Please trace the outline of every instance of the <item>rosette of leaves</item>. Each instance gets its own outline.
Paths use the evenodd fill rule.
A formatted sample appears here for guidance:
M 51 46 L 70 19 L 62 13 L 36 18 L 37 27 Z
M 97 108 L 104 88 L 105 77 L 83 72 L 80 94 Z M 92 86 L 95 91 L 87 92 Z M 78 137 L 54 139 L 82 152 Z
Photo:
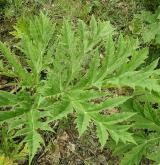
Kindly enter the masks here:
M 33 158 L 44 143 L 44 141 L 40 134 L 40 130 L 51 131 L 50 123 L 56 120 L 59 120 L 74 112 L 76 118 L 75 123 L 80 136 L 84 133 L 91 122 L 95 124 L 97 136 L 103 148 L 106 143 L 107 139 L 113 139 L 117 145 L 120 141 L 125 144 L 137 144 L 130 131 L 132 124 L 126 121 L 136 115 L 136 112 L 123 112 L 123 109 L 118 109 L 118 107 L 132 97 L 132 93 L 137 87 L 146 91 L 158 91 L 160 90 L 157 78 L 158 72 L 156 69 L 157 61 L 144 68 L 140 67 L 147 57 L 148 51 L 146 48 L 139 48 L 137 40 L 120 35 L 118 40 L 113 40 L 114 29 L 109 22 L 96 21 L 93 16 L 88 26 L 82 20 L 75 26 L 68 20 L 65 19 L 61 30 L 54 33 L 55 27 L 47 16 L 41 14 L 37 16 L 19 22 L 15 27 L 14 35 L 19 39 L 19 43 L 15 45 L 18 50 L 19 57 L 14 52 L 9 49 L 5 43 L 0 42 L 0 49 L 2 53 L 7 60 L 8 64 L 2 61 L 0 72 L 1 75 L 10 76 L 16 80 L 16 88 L 10 91 L 0 90 L 0 106 L 4 109 L 0 111 L 0 122 L 8 124 L 8 131 L 15 131 L 14 137 L 21 137 L 26 145 L 29 153 L 29 164 L 31 164 Z M 128 94 L 119 95 L 112 93 L 112 89 L 122 89 L 129 90 Z M 114 114 L 105 113 L 115 107 L 117 107 L 118 112 Z

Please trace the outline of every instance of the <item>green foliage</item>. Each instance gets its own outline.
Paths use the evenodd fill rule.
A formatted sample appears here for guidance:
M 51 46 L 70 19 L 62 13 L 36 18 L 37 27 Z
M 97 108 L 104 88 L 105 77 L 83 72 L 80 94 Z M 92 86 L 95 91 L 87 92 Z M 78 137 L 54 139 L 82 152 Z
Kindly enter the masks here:
M 18 161 L 22 161 L 22 162 L 24 161 L 26 156 L 27 156 L 27 149 L 25 145 L 24 147 L 22 143 L 18 144 L 15 140 L 14 142 L 12 135 L 13 135 L 13 132 L 8 133 L 8 132 L 5 126 L 2 129 L 1 127 L 0 134 L 1 141 L 0 150 L 0 164 L 3 165 L 9 165 L 16 164 L 13 162 Z
M 134 99 L 129 100 L 121 106 L 124 111 L 127 112 L 134 112 L 137 114 L 132 118 L 130 118 L 130 122 L 134 123 L 131 131 L 134 133 L 134 138 L 136 141 L 137 145 L 129 144 L 124 146 L 121 142 L 117 145 L 111 142 L 109 146 L 114 149 L 113 150 L 113 154 L 117 155 L 121 157 L 121 164 L 124 165 L 130 164 L 131 165 L 137 164 L 138 165 L 143 157 L 154 161 L 156 165 L 160 163 L 158 153 L 159 155 L 159 151 L 160 127 L 160 122 L 159 117 L 160 113 L 159 111 L 159 107 L 154 107 L 155 99 L 159 96 L 153 92 L 152 97 L 148 97 L 150 95 L 147 91 L 146 93 L 141 91 L 141 92 L 137 90 L 137 92 L 135 92 L 135 96 Z M 144 98 L 147 96 L 148 98 L 148 100 Z M 115 150 L 115 145 L 116 145 L 116 149 Z
M 143 145 L 138 143 L 132 131 L 138 121 L 139 111 L 125 111 L 125 107 L 130 100 L 134 101 L 135 94 L 138 88 L 144 92 L 157 92 L 160 88 L 158 80 L 159 70 L 156 70 L 157 60 L 148 66 L 143 68 L 141 67 L 147 57 L 148 52 L 146 48 L 140 48 L 137 40 L 120 35 L 118 40 L 113 40 L 114 30 L 109 22 L 97 21 L 93 16 L 88 26 L 81 20 L 78 24 L 76 29 L 69 20 L 64 20 L 61 30 L 54 34 L 54 26 L 50 19 L 41 13 L 39 16 L 20 21 L 15 27 L 14 36 L 20 40 L 15 46 L 21 53 L 23 60 L 20 60 L 4 43 L 0 42 L 0 48 L 2 53 L 11 67 L 7 68 L 14 76 L 17 81 L 17 90 L 8 92 L 3 90 L 0 91 L 0 107 L 4 108 L 0 113 L 0 122 L 7 124 L 9 132 L 16 130 L 13 137 L 22 137 L 22 143 L 26 144 L 29 153 L 29 164 L 31 164 L 33 158 L 44 143 L 42 136 L 40 134 L 40 130 L 51 131 L 50 122 L 61 119 L 74 112 L 76 118 L 75 122 L 80 137 L 85 132 L 92 122 L 96 127 L 96 132 L 102 147 L 106 145 L 106 140 L 113 140 L 116 145 L 122 144 L 135 146 L 136 151 L 142 154 L 142 150 L 147 149 Z M 130 152 L 128 158 L 132 158 L 129 162 L 125 157 L 122 161 L 123 164 L 135 162 L 138 163 L 142 156 Z M 129 91 L 126 95 L 117 95 L 113 93 L 111 89 L 119 90 L 117 89 L 124 88 Z M 110 114 L 114 108 L 118 111 L 114 114 Z M 124 104 L 124 110 L 118 107 Z M 4 75 L 4 69 L 0 72 Z
M 156 13 L 153 13 L 149 11 L 142 11 L 141 14 L 136 14 L 130 25 L 130 29 L 134 35 L 135 34 L 136 34 L 141 36 L 144 42 L 144 43 L 148 43 L 152 42 L 154 44 L 160 44 L 160 12 L 160 8 L 159 6 L 155 12 Z

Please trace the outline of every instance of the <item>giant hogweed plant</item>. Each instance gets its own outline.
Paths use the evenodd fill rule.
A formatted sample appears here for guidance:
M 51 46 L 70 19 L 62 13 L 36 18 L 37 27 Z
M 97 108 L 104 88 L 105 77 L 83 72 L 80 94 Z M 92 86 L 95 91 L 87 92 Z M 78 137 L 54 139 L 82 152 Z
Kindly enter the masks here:
M 132 100 L 133 95 L 137 88 L 150 93 L 160 91 L 160 89 L 157 78 L 158 74 L 158 70 L 156 70 L 157 61 L 155 61 L 145 68 L 140 67 L 144 62 L 147 57 L 148 49 L 140 47 L 137 40 L 120 35 L 118 39 L 114 41 L 113 37 L 114 33 L 113 27 L 107 22 L 96 21 L 93 16 L 88 26 L 81 20 L 75 28 L 69 20 L 64 20 L 62 28 L 58 33 L 54 33 L 55 25 L 53 25 L 50 19 L 41 13 L 40 15 L 17 23 L 14 34 L 20 41 L 16 45 L 17 49 L 21 52 L 21 56 L 17 56 L 8 47 L 5 43 L 0 42 L 0 50 L 8 62 L 7 65 L 2 59 L 0 70 L 1 75 L 15 78 L 16 89 L 10 91 L 0 90 L 0 105 L 2 109 L 0 112 L 0 123 L 8 125 L 8 132 L 13 132 L 13 138 L 20 137 L 28 149 L 29 161 L 30 165 L 35 155 L 44 143 L 44 141 L 39 130 L 52 131 L 50 123 L 54 121 L 59 120 L 65 117 L 69 114 L 74 114 L 76 126 L 80 136 L 85 132 L 91 123 L 95 124 L 97 136 L 103 149 L 107 140 L 111 139 L 117 144 L 130 145 L 138 147 L 138 143 L 132 131 L 133 123 L 138 112 L 132 110 L 128 111 L 118 107 L 128 100 Z M 128 91 L 126 95 L 118 95 L 111 91 L 123 88 Z M 109 113 L 113 108 L 117 108 L 117 113 Z

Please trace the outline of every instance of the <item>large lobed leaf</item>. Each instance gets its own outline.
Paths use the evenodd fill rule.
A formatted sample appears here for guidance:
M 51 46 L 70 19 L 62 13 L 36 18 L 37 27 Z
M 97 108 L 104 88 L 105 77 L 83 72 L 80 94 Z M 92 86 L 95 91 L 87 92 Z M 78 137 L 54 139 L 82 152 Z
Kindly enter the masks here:
M 96 21 L 93 16 L 88 26 L 82 21 L 80 21 L 77 30 L 69 20 L 65 20 L 63 24 L 62 29 L 54 40 L 53 47 L 49 43 L 53 35 L 54 27 L 50 19 L 41 13 L 40 16 L 36 16 L 29 20 L 20 22 L 15 28 L 16 30 L 15 34 L 20 40 L 18 47 L 24 55 L 24 59 L 27 69 L 21 65 L 17 57 L 13 55 L 3 43 L 0 43 L 0 48 L 10 65 L 15 68 L 13 72 L 22 82 L 17 91 L 13 94 L 2 91 L 0 93 L 0 106 L 4 108 L 9 107 L 8 111 L 1 111 L 0 122 L 8 122 L 9 131 L 18 130 L 13 137 L 24 137 L 23 142 L 27 144 L 29 152 L 29 163 L 31 164 L 33 158 L 43 143 L 43 139 L 38 130 L 46 130 L 51 131 L 49 123 L 63 118 L 74 111 L 76 115 L 75 121 L 80 137 L 87 129 L 92 121 L 96 126 L 96 132 L 102 147 L 104 147 L 107 140 L 113 139 L 117 145 L 120 143 L 128 144 L 129 143 L 138 144 L 131 131 L 133 126 L 136 128 L 148 128 L 152 126 L 148 121 L 158 126 L 158 120 L 154 112 L 148 109 L 147 113 L 140 115 L 142 112 L 134 110 L 123 110 L 123 106 L 119 106 L 133 99 L 133 96 L 115 96 L 109 88 L 111 87 L 118 88 L 130 87 L 135 91 L 139 88 L 146 92 L 159 92 L 160 87 L 158 79 L 159 71 L 155 69 L 159 60 L 157 60 L 142 69 L 142 65 L 147 58 L 148 51 L 146 48 L 141 49 L 137 40 L 120 35 L 118 40 L 113 39 L 114 30 L 109 22 Z M 133 161 L 138 164 L 143 154 L 144 145 L 135 146 L 136 153 L 131 151 L 128 155 L 129 161 L 125 156 L 121 164 L 132 164 Z M 117 110 L 115 114 L 111 114 L 113 107 Z M 139 123 L 142 118 L 144 123 Z M 129 91 L 127 95 L 133 93 Z

